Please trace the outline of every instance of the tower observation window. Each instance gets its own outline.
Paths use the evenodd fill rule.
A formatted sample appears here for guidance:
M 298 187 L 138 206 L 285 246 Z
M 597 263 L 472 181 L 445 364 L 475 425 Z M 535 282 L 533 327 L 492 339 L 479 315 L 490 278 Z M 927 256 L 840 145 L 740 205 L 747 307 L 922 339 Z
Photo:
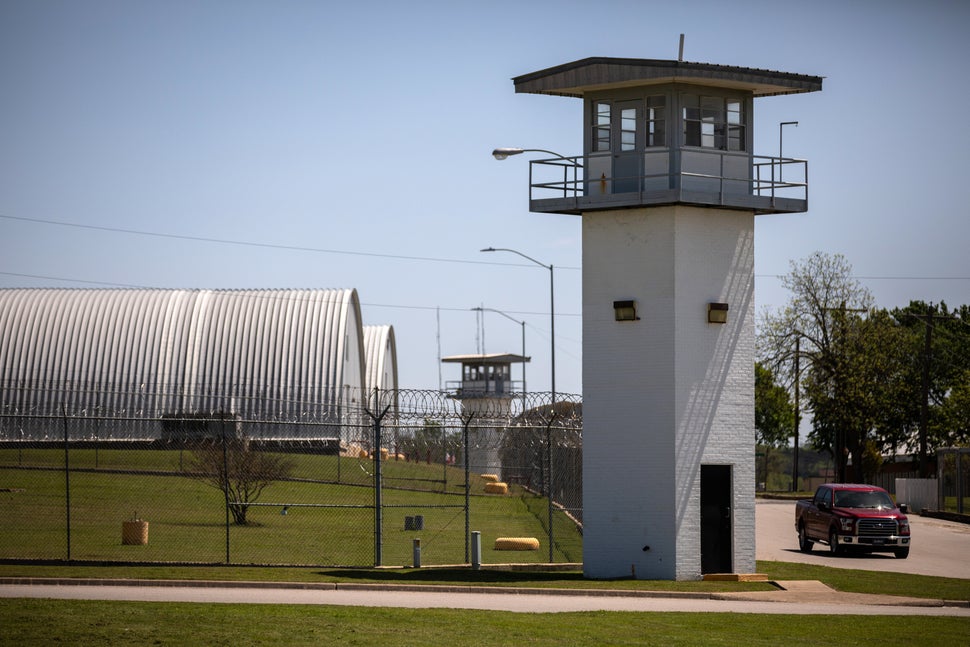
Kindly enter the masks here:
M 646 142 L 646 147 L 662 147 L 666 145 L 665 96 L 655 96 L 647 97 L 645 109 L 645 120 Z
M 636 130 L 637 120 L 636 116 L 637 110 L 635 107 L 625 107 L 620 110 L 620 151 L 631 151 L 636 150 Z
M 597 101 L 593 102 L 591 130 L 592 152 L 608 152 L 613 151 L 628 152 L 637 150 L 643 147 L 662 147 L 667 145 L 666 136 L 666 97 L 661 95 L 635 100 L 626 100 L 620 105 L 614 105 L 612 101 Z
M 737 151 L 745 151 L 745 117 L 743 111 L 743 103 L 739 100 L 727 98 L 685 94 L 682 98 L 683 106 L 682 110 L 684 145 L 722 150 Z
M 611 104 L 608 102 L 596 102 L 594 114 L 593 135 L 593 150 L 596 152 L 606 152 L 610 150 L 611 136 Z

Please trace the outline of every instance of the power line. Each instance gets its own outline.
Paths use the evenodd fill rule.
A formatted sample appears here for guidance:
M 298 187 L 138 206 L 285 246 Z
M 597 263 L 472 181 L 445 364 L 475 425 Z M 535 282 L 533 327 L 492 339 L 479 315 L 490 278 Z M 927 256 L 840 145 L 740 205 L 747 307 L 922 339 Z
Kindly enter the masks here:
M 882 276 L 852 275 L 850 278 L 861 280 L 970 280 L 970 276 Z M 771 274 L 755 274 L 755 278 L 772 278 L 781 280 L 787 277 L 787 275 Z
M 0 275 L 43 280 L 105 286 L 123 288 L 153 289 L 147 286 L 114 282 L 99 281 L 41 275 L 0 271 Z
M 170 289 L 136 284 L 90 280 L 82 279 L 0 271 L 0 276 L 9 276 L 34 279 L 118 288 L 151 290 L 156 289 Z M 398 309 L 417 310 L 441 310 L 451 312 L 468 312 L 468 308 L 413 305 L 403 304 L 391 304 L 371 303 L 361 301 L 360 306 Z M 548 316 L 549 312 L 523 311 L 508 310 L 508 312 L 522 316 Z M 581 316 L 576 313 L 561 313 L 557 312 L 555 316 L 574 317 Z M 530 328 L 538 329 L 529 324 Z M 182 288 L 186 289 L 197 289 L 195 288 Z
M 335 254 L 414 261 L 526 267 L 532 266 L 524 263 L 507 263 L 462 259 L 402 255 L 289 245 L 178 234 L 76 223 L 61 221 L 0 214 L 0 218 L 31 223 L 117 233 L 210 243 L 313 253 Z M 854 275 L 853 279 L 868 280 L 970 280 L 970 276 L 896 276 Z M 780 274 L 755 274 L 756 278 L 784 279 L 787 275 Z M 580 270 L 580 267 L 559 265 L 555 269 L 570 270 Z
M 46 219 L 30 218 L 0 214 L 0 218 L 24 222 L 115 233 L 219 244 L 314 253 L 335 254 L 414 261 L 526 267 L 532 266 L 522 263 L 506 263 L 476 260 L 390 254 L 289 245 L 178 234 L 76 223 Z M 557 267 L 557 269 L 580 269 L 576 267 Z

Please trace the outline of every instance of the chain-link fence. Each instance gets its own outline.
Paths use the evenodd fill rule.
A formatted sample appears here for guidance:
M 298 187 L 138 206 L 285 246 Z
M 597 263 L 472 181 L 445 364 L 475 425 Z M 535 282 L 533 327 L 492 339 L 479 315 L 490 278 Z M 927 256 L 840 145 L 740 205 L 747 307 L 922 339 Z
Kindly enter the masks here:
M 424 565 L 470 563 L 470 534 L 480 532 L 483 563 L 581 561 L 581 405 L 576 397 L 558 394 L 554 404 L 546 394 L 462 401 L 434 391 L 386 391 L 344 395 L 339 407 L 302 406 L 293 400 L 263 401 L 255 405 L 209 394 L 174 411 L 149 406 L 170 397 L 143 393 L 145 407 L 112 408 L 112 402 L 138 400 L 112 392 L 64 395 L 64 388 L 50 388 L 50 398 L 33 398 L 28 407 L 7 386 L 0 415 L 0 560 L 43 560 L 351 566 L 411 566 L 419 556 Z
M 970 448 L 942 448 L 937 450 L 937 478 L 939 502 L 939 506 L 942 511 L 963 514 L 970 514 Z

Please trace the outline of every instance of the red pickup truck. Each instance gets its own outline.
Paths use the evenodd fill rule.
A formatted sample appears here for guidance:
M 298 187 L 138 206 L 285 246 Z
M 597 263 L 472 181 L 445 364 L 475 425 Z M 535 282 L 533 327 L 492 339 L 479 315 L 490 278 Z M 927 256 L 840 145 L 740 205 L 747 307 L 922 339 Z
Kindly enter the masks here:
M 832 554 L 840 554 L 851 547 L 868 552 L 892 552 L 898 558 L 905 558 L 909 556 L 911 534 L 905 506 L 898 508 L 886 491 L 876 486 L 854 484 L 822 484 L 812 498 L 796 501 L 795 521 L 800 551 L 810 552 L 815 542 L 827 544 Z

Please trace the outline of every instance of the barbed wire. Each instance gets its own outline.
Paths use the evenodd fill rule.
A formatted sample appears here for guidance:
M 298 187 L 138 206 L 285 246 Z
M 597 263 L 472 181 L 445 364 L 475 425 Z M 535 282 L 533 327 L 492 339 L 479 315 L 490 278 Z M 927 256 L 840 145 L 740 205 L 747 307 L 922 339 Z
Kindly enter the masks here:
M 347 430 L 371 427 L 378 418 L 383 426 L 397 433 L 412 432 L 432 426 L 481 430 L 544 427 L 577 432 L 582 428 L 581 396 L 556 393 L 540 392 L 503 394 L 468 392 L 462 393 L 412 389 L 359 391 L 346 388 L 325 401 L 308 398 L 238 395 L 242 389 L 215 392 L 187 387 L 175 391 L 146 389 L 143 385 L 125 386 L 70 382 L 22 381 L 0 383 L 0 440 L 30 439 L 59 436 L 54 421 L 66 418 L 89 420 L 89 434 L 104 438 L 153 438 L 162 439 L 192 430 L 214 433 L 218 425 L 227 425 L 235 435 L 245 430 L 248 436 L 299 439 L 336 435 L 347 436 Z

